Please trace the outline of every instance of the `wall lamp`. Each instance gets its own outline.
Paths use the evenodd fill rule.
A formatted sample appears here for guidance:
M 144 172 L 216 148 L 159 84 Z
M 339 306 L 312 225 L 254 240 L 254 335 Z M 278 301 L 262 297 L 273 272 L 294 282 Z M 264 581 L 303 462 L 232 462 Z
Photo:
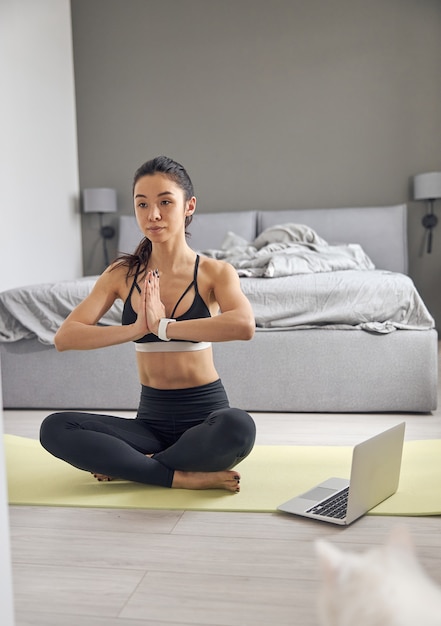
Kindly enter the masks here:
M 434 202 L 441 197 L 441 172 L 429 172 L 414 176 L 414 200 L 426 200 L 428 203 L 428 210 L 422 221 L 423 226 L 427 229 L 427 252 L 431 254 L 432 248 L 432 234 L 433 228 L 438 224 L 438 219 L 434 212 Z
M 117 210 L 117 195 L 115 189 L 107 188 L 89 188 L 83 190 L 83 213 L 98 213 L 100 221 L 100 233 L 103 243 L 103 250 L 106 268 L 109 264 L 109 259 L 107 247 L 107 241 L 115 236 L 115 229 L 112 225 L 103 225 L 103 213 L 115 213 Z

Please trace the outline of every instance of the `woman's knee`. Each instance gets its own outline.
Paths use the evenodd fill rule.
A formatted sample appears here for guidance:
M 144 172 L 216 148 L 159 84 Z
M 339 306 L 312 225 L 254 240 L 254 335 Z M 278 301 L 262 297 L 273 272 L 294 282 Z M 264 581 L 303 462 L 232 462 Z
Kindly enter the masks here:
M 226 409 L 221 409 L 213 412 L 208 419 L 208 423 L 218 423 L 225 431 L 230 433 L 236 438 L 240 438 L 245 442 L 254 443 L 256 432 L 256 427 L 253 419 L 245 410 L 230 407 Z
M 71 418 L 69 413 L 63 412 L 57 412 L 52 414 L 51 414 L 44 419 L 40 427 L 40 443 L 46 448 L 50 447 L 54 440 L 58 438 L 61 431 L 65 430 L 67 424 Z

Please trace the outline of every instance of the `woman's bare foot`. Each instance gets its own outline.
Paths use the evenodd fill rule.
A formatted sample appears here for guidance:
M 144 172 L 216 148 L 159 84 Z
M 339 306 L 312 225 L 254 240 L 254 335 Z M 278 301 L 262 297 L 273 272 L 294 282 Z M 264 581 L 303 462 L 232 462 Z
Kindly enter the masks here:
M 224 489 L 233 492 L 240 492 L 240 474 L 235 471 L 228 470 L 216 472 L 187 472 L 175 470 L 172 484 L 172 488 L 191 489 Z
M 95 478 L 99 481 L 106 481 L 106 482 L 114 480 L 114 478 L 103 474 L 93 473 L 94 478 Z

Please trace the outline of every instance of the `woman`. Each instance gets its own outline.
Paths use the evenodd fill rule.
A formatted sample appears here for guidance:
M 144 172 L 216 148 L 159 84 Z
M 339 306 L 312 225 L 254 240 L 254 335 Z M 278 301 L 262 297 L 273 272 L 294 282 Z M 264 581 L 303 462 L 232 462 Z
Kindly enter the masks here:
M 255 324 L 251 306 L 242 292 L 237 274 L 230 264 L 197 255 L 186 243 L 186 227 L 191 221 L 196 205 L 192 183 L 184 167 L 166 157 L 157 157 L 141 166 L 134 176 L 133 193 L 136 218 L 144 237 L 133 255 L 122 255 L 100 276 L 90 294 L 66 319 L 56 334 L 55 345 L 58 350 L 100 348 L 130 341 L 134 342 L 142 391 L 136 419 L 74 412 L 54 413 L 42 421 L 40 443 L 54 455 L 81 469 L 92 472 L 98 480 L 109 480 L 113 477 L 148 484 L 176 488 L 201 489 L 221 488 L 234 492 L 239 491 L 240 474 L 232 469 L 251 452 L 255 438 L 255 424 L 245 411 L 229 407 L 227 396 L 214 366 L 211 341 L 249 340 L 253 337 Z M 97 326 L 99 321 L 117 299 L 124 301 L 122 326 Z

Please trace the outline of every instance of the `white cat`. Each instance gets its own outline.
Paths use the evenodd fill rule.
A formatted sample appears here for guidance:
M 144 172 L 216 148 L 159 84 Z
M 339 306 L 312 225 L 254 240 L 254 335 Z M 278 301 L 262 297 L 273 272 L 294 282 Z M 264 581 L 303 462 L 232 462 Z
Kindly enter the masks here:
M 405 528 L 396 528 L 391 534 L 386 545 L 369 550 L 362 554 L 345 552 L 325 541 L 320 540 L 316 542 L 316 547 L 322 579 L 322 586 L 319 602 L 319 617 L 321 626 L 441 626 L 441 590 L 424 571 L 417 559 L 410 535 Z

